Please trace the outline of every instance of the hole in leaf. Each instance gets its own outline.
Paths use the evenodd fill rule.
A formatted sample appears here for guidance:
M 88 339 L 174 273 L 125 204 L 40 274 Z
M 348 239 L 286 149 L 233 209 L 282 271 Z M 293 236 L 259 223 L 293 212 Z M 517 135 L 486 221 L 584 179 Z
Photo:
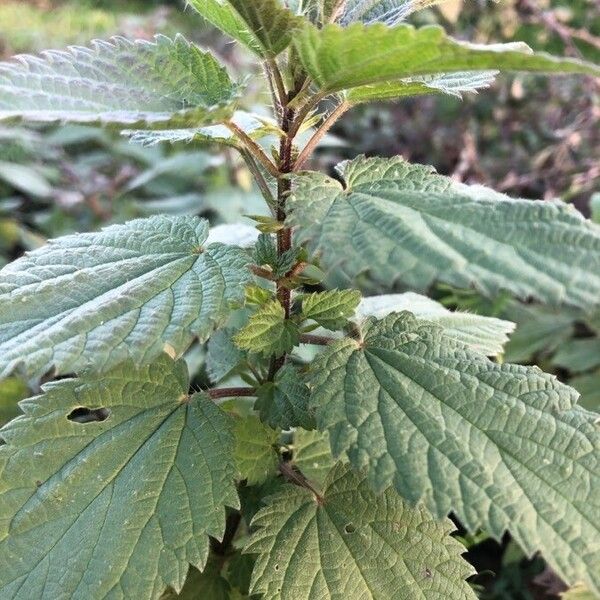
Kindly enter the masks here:
M 344 530 L 346 534 L 351 534 L 355 532 L 356 530 L 355 526 L 351 523 L 349 523 L 345 525 Z
M 83 424 L 91 422 L 101 422 L 106 420 L 110 416 L 111 412 L 109 409 L 103 407 L 95 409 L 91 409 L 86 407 L 76 407 L 67 417 L 68 420 L 78 423 Z

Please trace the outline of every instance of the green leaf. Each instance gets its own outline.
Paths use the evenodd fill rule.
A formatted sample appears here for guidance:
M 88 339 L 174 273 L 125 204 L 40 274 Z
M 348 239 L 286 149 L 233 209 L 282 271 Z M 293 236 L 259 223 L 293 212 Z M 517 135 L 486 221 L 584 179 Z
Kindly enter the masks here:
M 344 9 L 340 14 L 338 20 L 343 25 L 347 25 L 354 22 L 361 22 L 367 24 L 378 22 L 382 22 L 389 26 L 395 25 L 402 21 L 415 12 L 427 7 L 443 3 L 446 0 L 346 0 L 343 4 Z
M 583 339 L 572 339 L 561 345 L 552 360 L 552 364 L 567 370 L 575 374 L 594 369 L 600 366 L 600 338 L 595 337 Z
M 294 365 L 286 364 L 278 371 L 273 382 L 268 382 L 259 388 L 255 408 L 260 414 L 261 420 L 276 429 L 289 429 L 293 427 L 301 427 L 305 429 L 315 429 L 314 415 L 308 408 L 310 393 L 302 375 Z
M 473 93 L 489 87 L 495 80 L 498 71 L 493 70 L 485 71 L 467 71 L 410 77 L 396 81 L 371 84 L 354 88 L 347 92 L 347 100 L 354 104 L 358 103 L 397 99 L 404 97 L 438 94 L 444 94 L 456 97 L 462 98 L 463 93 Z
M 19 414 L 18 406 L 18 402 L 28 396 L 29 391 L 27 385 L 20 379 L 15 377 L 11 377 L 0 381 L 0 426 L 5 424 L 5 423 Z
M 40 57 L 21 56 L 10 62 L 0 63 L 0 119 L 13 118 L 45 122 L 63 121 L 120 125 L 133 125 L 155 128 L 196 126 L 220 121 L 232 113 L 238 90 L 224 69 L 210 54 L 203 52 L 179 35 L 173 40 L 163 36 L 157 36 L 154 42 L 140 40 L 133 42 L 118 37 L 108 41 L 95 41 L 90 48 L 73 47 L 66 51 L 48 51 Z
M 123 130 L 121 134 L 127 137 L 133 143 L 149 147 L 162 143 L 186 143 L 223 144 L 234 147 L 242 147 L 241 141 L 226 125 L 217 124 L 201 127 L 182 128 L 174 129 L 148 130 L 130 129 Z M 280 130 L 273 121 L 262 116 L 252 114 L 241 111 L 236 111 L 231 120 L 252 139 L 256 140 L 269 135 L 280 135 Z
M 517 302 L 511 302 L 504 312 L 503 316 L 517 323 L 517 327 L 506 347 L 505 359 L 509 362 L 532 362 L 535 356 L 539 354 L 543 356 L 553 352 L 574 335 L 576 317 L 571 310 L 557 310 L 538 305 L 524 305 Z
M 14 163 L 0 161 L 0 180 L 5 182 L 10 186 L 26 194 L 39 198 L 51 198 L 52 194 L 52 187 L 43 175 L 36 169 L 32 167 Z
M 359 322 L 370 316 L 380 319 L 393 312 L 409 311 L 419 319 L 432 322 L 444 328 L 444 334 L 469 346 L 476 351 L 487 356 L 496 356 L 503 353 L 503 347 L 508 341 L 508 335 L 514 331 L 516 325 L 512 322 L 465 312 L 452 312 L 437 302 L 425 296 L 410 292 L 402 294 L 394 294 L 368 297 L 363 299 L 358 307 L 355 320 Z
M 46 384 L 43 395 L 21 402 L 24 414 L 0 431 L 6 444 L 0 447 L 0 595 L 4 598 L 157 598 L 167 586 L 180 591 L 190 564 L 202 570 L 209 552 L 209 536 L 221 538 L 225 527 L 225 506 L 238 507 L 229 417 L 203 394 L 188 395 L 188 377 L 184 362 L 175 363 L 164 355 L 152 364 L 137 369 L 130 362 L 120 365 L 99 378 L 90 375 Z
M 226 377 L 245 357 L 245 353 L 234 344 L 233 339 L 236 330 L 232 328 L 225 328 L 216 331 L 211 336 L 207 345 L 206 367 L 212 383 L 217 383 Z
M 416 76 L 445 74 L 454 72 L 499 70 L 506 71 L 524 71 L 550 73 L 580 73 L 600 76 L 600 67 L 574 59 L 561 59 L 542 53 L 535 53 L 524 43 L 481 45 L 459 41 L 447 36 L 442 27 L 428 26 L 417 29 L 410 25 L 401 25 L 391 28 L 381 24 L 368 25 L 355 24 L 345 28 L 335 25 L 329 25 L 319 29 L 307 23 L 293 39 L 303 65 L 323 93 L 332 93 L 370 84 L 393 81 Z
M 343 328 L 354 313 L 361 300 L 361 295 L 359 291 L 355 290 L 330 290 L 332 291 L 319 292 L 302 296 L 302 316 L 303 318 L 312 320 L 329 330 L 337 330 Z
M 240 349 L 259 354 L 267 357 L 271 355 L 280 356 L 292 350 L 299 342 L 299 332 L 297 324 L 289 319 L 285 319 L 285 313 L 283 307 L 275 300 L 263 306 L 250 318 L 248 324 L 239 331 L 234 340 Z
M 450 536 L 453 526 L 448 519 L 440 522 L 433 519 L 423 507 L 412 508 L 391 490 L 379 496 L 370 491 L 364 477 L 355 474 L 343 465 L 336 465 L 327 478 L 322 500 L 318 502 L 309 490 L 288 485 L 279 493 L 268 499 L 268 505 L 255 516 L 252 524 L 258 528 L 244 551 L 258 555 L 251 583 L 251 593 L 262 593 L 265 600 L 302 600 L 364 598 L 379 600 L 447 597 L 455 600 L 476 598 L 464 578 L 472 574 L 472 568 L 459 557 L 464 548 Z
M 362 340 L 343 339 L 329 346 L 314 362 L 310 384 L 319 428 L 328 431 L 334 456 L 346 453 L 355 468 L 368 467 L 368 479 L 375 490 L 383 490 L 391 484 L 410 502 L 422 501 L 435 515 L 441 516 L 454 512 L 470 532 L 482 528 L 499 540 L 506 529 L 528 554 L 540 550 L 556 572 L 567 582 L 585 581 L 600 591 L 600 572 L 597 568 L 600 507 L 595 491 L 600 485 L 600 421 L 597 416 L 574 405 L 579 394 L 538 369 L 492 362 L 463 345 L 444 336 L 441 327 L 420 323 L 410 313 L 393 314 L 380 321 L 370 320 L 364 326 Z
M 280 53 L 290 44 L 293 32 L 303 21 L 286 8 L 277 0 L 189 0 L 190 4 L 208 21 L 225 33 L 240 42 L 256 54 L 264 58 L 273 57 Z
M 123 225 L 111 226 L 97 233 L 78 234 L 60 238 L 5 267 L 0 273 L 0 377 L 8 374 L 18 366 L 31 376 L 40 376 L 53 367 L 60 373 L 75 372 L 90 365 L 97 369 L 108 368 L 129 357 L 142 363 L 166 349 L 179 356 L 197 335 L 202 341 L 227 317 L 230 303 L 243 301 L 245 283 L 251 280 L 246 254 L 242 249 L 217 243 L 203 246 L 209 231 L 207 221 L 194 217 L 168 217 L 162 216 L 132 221 Z
M 237 417 L 235 421 L 234 433 L 235 437 L 235 446 L 234 455 L 240 480 L 247 480 L 248 485 L 254 485 L 262 483 L 277 472 L 278 457 L 274 447 L 278 443 L 279 433 L 266 426 L 256 416 Z
M 307 479 L 311 482 L 315 483 L 321 489 L 331 468 L 334 466 L 335 462 L 331 453 L 328 432 L 310 431 L 299 428 L 294 431 L 293 450 L 293 462 Z
M 600 370 L 594 373 L 578 376 L 570 380 L 569 384 L 577 390 L 581 394 L 580 405 L 589 410 L 600 413 Z
M 289 223 L 298 227 L 298 238 L 310 241 L 311 250 L 322 253 L 322 264 L 351 280 L 366 271 L 372 279 L 389 288 L 398 280 L 410 287 L 424 291 L 437 279 L 459 287 L 474 286 L 485 295 L 494 296 L 504 289 L 522 298 L 533 297 L 552 304 L 565 303 L 588 308 L 600 303 L 600 227 L 586 220 L 571 206 L 562 203 L 513 199 L 480 186 L 467 186 L 435 174 L 432 168 L 408 163 L 401 158 L 384 159 L 360 157 L 339 167 L 345 184 L 319 173 L 307 173 L 295 178 L 295 195 L 287 202 L 291 212 Z

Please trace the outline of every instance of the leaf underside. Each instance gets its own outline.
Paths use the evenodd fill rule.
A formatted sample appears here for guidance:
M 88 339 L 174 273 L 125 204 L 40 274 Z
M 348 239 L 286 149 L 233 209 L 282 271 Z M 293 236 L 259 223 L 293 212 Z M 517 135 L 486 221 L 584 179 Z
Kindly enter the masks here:
M 207 560 L 210 535 L 221 539 L 225 526 L 225 506 L 238 507 L 229 417 L 201 393 L 187 399 L 188 379 L 185 364 L 164 356 L 143 369 L 124 363 L 98 379 L 92 376 L 46 384 L 44 395 L 21 402 L 25 414 L 5 427 L 0 434 L 7 444 L 0 448 L 0 596 L 7 600 L 49 598 L 158 598 L 167 586 L 181 590 L 190 563 L 201 570 Z M 84 408 L 109 415 L 103 421 L 76 422 L 71 416 Z
M 410 508 L 391 489 L 379 496 L 369 490 L 364 479 L 343 465 L 336 465 L 327 477 L 322 503 L 317 503 L 313 495 L 305 489 L 289 486 L 268 499 L 268 505 L 255 516 L 252 524 L 258 528 L 244 551 L 259 555 L 252 575 L 251 592 L 262 593 L 265 600 L 305 600 L 369 598 L 375 600 L 413 600 L 417 597 L 431 599 L 445 597 L 453 600 L 474 599 L 475 595 L 464 579 L 472 574 L 471 567 L 459 557 L 463 547 L 449 535 L 453 528 L 449 520 L 435 521 L 424 508 Z
M 90 48 L 72 47 L 66 51 L 47 51 L 39 57 L 20 56 L 9 62 L 0 63 L 0 119 L 18 118 L 43 122 L 66 121 L 81 123 L 101 123 L 107 125 L 132 125 L 151 128 L 186 127 L 218 122 L 230 115 L 239 92 L 222 66 L 208 53 L 203 52 L 179 35 L 173 40 L 163 36 L 157 36 L 154 42 L 139 40 L 134 42 L 118 37 L 105 41 L 95 41 Z
M 442 3 L 446 0 L 346 0 L 342 3 L 343 7 L 337 20 L 343 25 L 347 25 L 356 22 L 362 22 L 366 24 L 378 22 L 382 22 L 389 26 L 395 25 L 402 21 L 416 11 Z
M 461 72 L 488 71 L 492 70 L 555 73 L 579 73 L 600 76 L 600 67 L 577 60 L 557 58 L 543 53 L 533 53 L 529 47 L 521 43 L 499 44 L 485 46 L 456 40 L 446 35 L 444 29 L 438 26 L 429 26 L 418 28 L 404 24 L 391 28 L 381 23 L 365 26 L 359 23 L 344 28 L 335 24 L 319 29 L 307 23 L 294 38 L 295 47 L 304 67 L 323 93 L 332 93 L 367 85 L 386 84 L 405 78 Z
M 492 297 L 504 289 L 523 299 L 534 298 L 553 305 L 566 304 L 588 308 L 600 303 L 600 227 L 586 220 L 572 207 L 563 203 L 513 199 L 480 186 L 466 186 L 434 173 L 432 168 L 409 164 L 399 157 L 388 159 L 367 159 L 362 157 L 339 166 L 346 185 L 322 174 L 307 173 L 297 177 L 295 194 L 289 201 L 291 225 L 297 226 L 299 239 L 308 240 L 311 249 L 322 254 L 323 265 L 350 281 L 365 271 L 374 280 L 388 288 L 398 281 L 414 289 L 426 290 L 436 279 L 460 287 L 474 286 L 483 293 Z
M 364 325 L 362 342 L 344 339 L 327 348 L 313 363 L 311 380 L 312 398 L 319 428 L 328 431 L 334 457 L 345 452 L 356 469 L 368 468 L 368 479 L 375 490 L 383 490 L 391 484 L 410 502 L 422 501 L 438 517 L 454 512 L 470 531 L 482 528 L 499 539 L 507 529 L 529 554 L 539 550 L 563 579 L 570 582 L 585 581 L 600 591 L 600 501 L 596 492 L 600 485 L 600 421 L 597 415 L 575 406 L 578 394 L 537 368 L 495 363 L 443 335 L 443 329 L 420 322 L 409 313 L 392 314 L 380 321 L 370 320 Z
M 40 376 L 53 367 L 60 373 L 76 372 L 92 364 L 95 369 L 106 369 L 128 358 L 140 363 L 156 357 L 166 347 L 179 356 L 196 336 L 203 340 L 227 317 L 230 302 L 243 300 L 243 285 L 251 279 L 243 249 L 218 243 L 203 246 L 208 234 L 208 222 L 196 217 L 176 217 L 158 216 L 109 227 L 97 233 L 79 234 L 60 238 L 12 263 L 0 271 L 0 377 L 19 367 L 30 376 Z

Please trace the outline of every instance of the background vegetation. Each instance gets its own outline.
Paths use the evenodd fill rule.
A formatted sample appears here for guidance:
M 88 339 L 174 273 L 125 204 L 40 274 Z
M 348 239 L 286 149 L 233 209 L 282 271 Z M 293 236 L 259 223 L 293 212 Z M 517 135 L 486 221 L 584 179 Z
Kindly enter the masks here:
M 353 110 L 337 125 L 316 157 L 323 169 L 360 153 L 389 156 L 400 154 L 415 162 L 434 164 L 440 172 L 468 183 L 483 183 L 513 196 L 566 200 L 600 223 L 600 95 L 597 80 L 570 77 L 547 79 L 531 76 L 504 77 L 491 90 L 463 100 L 432 97 Z M 53 237 L 155 213 L 200 214 L 217 223 L 240 220 L 242 214 L 256 214 L 263 210 L 257 194 L 242 197 L 242 191 L 252 192 L 250 175 L 234 154 L 217 154 L 204 146 L 141 148 L 103 130 L 77 126 L 33 130 L 3 125 L 0 129 L 0 266 Z M 182 10 L 179 1 L 96 0 L 38 1 L 0 0 L 0 57 L 87 42 L 90 38 L 114 35 L 143 38 L 180 31 L 224 57 L 234 73 L 244 71 L 249 59 L 200 22 L 197 16 Z M 575 309 L 556 311 L 498 296 L 492 303 L 475 294 L 440 286 L 432 294 L 450 306 L 514 320 L 520 325 L 507 348 L 506 361 L 538 365 L 579 389 L 585 407 L 600 411 L 600 316 L 583 318 Z M 600 62 L 600 2 L 596 0 L 501 0 L 449 0 L 441 9 L 421 12 L 416 19 L 421 23 L 441 21 L 455 36 L 482 42 L 522 39 L 535 48 Z M 558 599 L 563 586 L 538 557 L 529 561 L 508 537 L 501 546 L 482 535 L 463 540 L 469 548 L 468 557 L 480 573 L 476 581 L 483 599 Z M 11 378 L 0 383 L 0 424 L 16 414 L 16 401 L 38 391 L 40 382 Z M 198 386 L 206 382 L 203 348 L 195 347 L 187 359 Z

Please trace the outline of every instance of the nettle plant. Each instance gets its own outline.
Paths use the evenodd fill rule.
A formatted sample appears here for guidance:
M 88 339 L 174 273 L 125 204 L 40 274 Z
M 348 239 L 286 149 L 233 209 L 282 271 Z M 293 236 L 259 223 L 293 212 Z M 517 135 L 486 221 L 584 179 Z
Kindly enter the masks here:
M 501 363 L 502 347 L 514 325 L 501 320 L 450 311 L 421 294 L 437 281 L 476 289 L 489 296 L 508 291 L 517 297 L 592 311 L 600 301 L 600 229 L 564 203 L 513 199 L 479 186 L 468 187 L 401 159 L 359 158 L 339 165 L 336 176 L 304 170 L 320 140 L 344 112 L 362 102 L 427 94 L 458 94 L 489 85 L 499 70 L 600 74 L 599 66 L 535 53 L 522 44 L 482 46 L 451 39 L 438 27 L 415 28 L 400 21 L 435 0 L 192 0 L 191 5 L 206 19 L 255 54 L 272 98 L 273 120 L 237 110 L 244 89 L 213 56 L 180 37 L 131 42 L 120 38 L 0 64 L 0 118 L 45 122 L 96 123 L 119 128 L 134 141 L 147 144 L 184 141 L 221 143 L 240 150 L 272 214 L 247 225 L 214 228 L 198 217 L 156 216 L 54 240 L 5 267 L 0 274 L 0 376 L 20 372 L 31 380 L 70 375 L 44 384 L 40 395 L 21 402 L 22 415 L 2 429 L 0 453 L 0 599 L 113 598 L 145 599 L 184 594 L 190 598 L 375 599 L 474 598 L 468 579 L 473 573 L 448 517 L 451 512 L 467 530 L 500 538 L 507 530 L 529 555 L 539 551 L 563 579 L 600 593 L 600 417 L 577 406 L 577 393 L 538 369 Z M 206 363 L 214 388 L 192 392 L 184 355 L 194 341 L 208 342 Z M 402 286 L 407 292 L 361 298 L 360 290 L 397 291 Z

